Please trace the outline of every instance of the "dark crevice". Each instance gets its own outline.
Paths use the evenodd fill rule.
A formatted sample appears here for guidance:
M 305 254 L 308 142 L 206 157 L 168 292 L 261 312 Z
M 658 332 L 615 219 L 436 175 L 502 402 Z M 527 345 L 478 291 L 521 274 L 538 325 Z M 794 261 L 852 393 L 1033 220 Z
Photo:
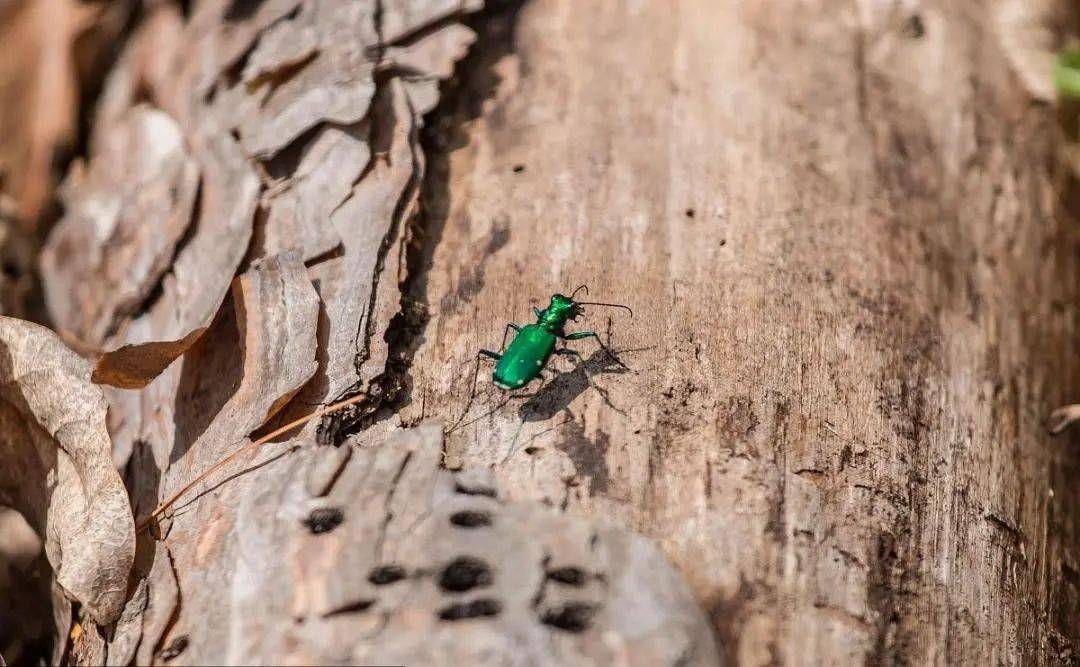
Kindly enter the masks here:
M 547 578 L 566 585 L 578 587 L 584 586 L 590 576 L 581 568 L 570 566 L 547 571 Z
M 190 643 L 188 635 L 180 635 L 173 640 L 170 644 L 158 653 L 158 658 L 164 662 L 168 662 L 176 658 L 184 652 Z
M 459 494 L 473 496 L 480 496 L 497 499 L 497 491 L 493 487 L 483 484 L 466 482 L 459 479 L 455 481 L 454 491 Z
M 285 62 L 272 69 L 261 72 L 247 83 L 248 92 L 253 92 L 264 86 L 268 87 L 267 93 L 262 102 L 262 106 L 266 106 L 272 97 L 274 92 L 296 77 L 321 54 L 318 49 L 314 49 L 310 53 L 294 62 Z
M 378 322 L 370 315 L 376 311 L 380 285 L 384 273 L 386 260 L 399 235 L 409 238 L 411 222 L 404 221 L 406 211 L 419 185 L 419 176 L 422 170 L 414 148 L 412 172 L 399 197 L 391 217 L 391 223 L 380 245 L 372 275 L 370 296 L 360 323 L 365 326 L 357 335 L 358 346 L 354 359 L 354 366 L 360 379 L 335 398 L 337 402 L 365 392 L 365 383 L 362 377 L 362 366 L 370 357 L 370 345 Z M 388 358 L 385 372 L 366 383 L 368 399 L 350 408 L 327 416 L 319 425 L 318 442 L 341 445 L 347 437 L 369 426 L 386 402 L 395 400 L 402 387 L 395 382 L 399 375 L 390 372 L 393 357 L 392 353 Z M 417 129 L 410 113 L 408 118 L 397 118 L 394 112 L 389 81 L 386 77 L 376 77 L 376 91 L 369 114 L 372 159 L 359 178 L 364 177 L 376 161 L 384 158 L 390 151 L 397 123 L 410 122 L 410 145 L 415 147 L 418 142 Z M 411 311 L 402 310 L 392 318 L 387 330 L 386 340 L 390 342 L 391 333 L 403 329 L 395 324 Z M 421 313 L 417 320 L 426 320 Z M 402 309 L 407 306 L 402 299 Z
M 388 354 L 385 371 L 369 383 L 373 395 L 363 409 L 329 416 L 320 429 L 328 440 L 340 444 L 349 436 L 397 413 L 411 402 L 412 384 L 411 367 L 414 355 L 422 340 L 429 317 L 428 274 L 449 213 L 449 154 L 468 144 L 467 124 L 480 115 L 484 101 L 494 95 L 500 80 L 494 65 L 514 51 L 517 16 L 525 0 L 490 2 L 488 8 L 461 22 L 476 32 L 477 39 L 467 55 L 458 62 L 453 75 L 440 85 L 440 101 L 432 111 L 425 115 L 415 143 L 422 152 L 426 170 L 421 181 L 409 185 L 419 189 L 419 206 L 402 231 L 405 246 L 404 277 L 400 283 L 400 310 L 391 320 L 385 332 Z M 358 363 L 366 358 L 367 343 L 376 332 L 367 331 L 363 350 L 358 353 Z M 401 216 L 412 198 L 404 195 L 399 202 Z M 338 401 L 360 392 L 362 387 L 357 386 L 344 393 Z M 377 12 L 377 26 L 381 38 L 381 4 Z M 381 272 L 385 255 L 381 253 L 377 272 Z M 386 237 L 396 239 L 395 229 Z M 418 156 L 416 174 L 421 172 Z
M 296 7 L 265 26 L 240 55 L 232 63 L 224 63 L 221 72 L 214 83 L 206 92 L 204 100 L 208 105 L 212 103 L 220 88 L 229 88 L 238 84 L 242 78 L 242 74 L 252 54 L 260 43 L 263 36 L 278 25 L 284 22 L 293 21 L 299 16 L 302 8 L 302 3 L 297 3 Z M 247 8 L 239 8 L 243 10 L 250 9 L 250 13 L 240 16 L 236 20 L 244 20 L 253 15 L 263 0 L 247 0 L 243 3 L 239 0 L 234 0 L 234 6 L 247 5 Z M 314 58 L 302 62 L 305 66 Z M 229 21 L 227 12 L 225 19 Z
M 469 556 L 462 556 L 451 561 L 443 570 L 439 578 L 439 585 L 444 591 L 453 592 L 464 592 L 474 588 L 487 586 L 491 584 L 493 579 L 491 568 L 483 561 L 477 558 Z
M 167 648 L 162 645 L 166 637 L 167 638 L 179 619 L 183 600 L 183 594 L 180 588 L 180 578 L 171 551 L 163 539 L 160 543 L 160 547 L 164 552 L 164 557 L 168 559 L 168 563 L 176 588 L 176 601 L 169 618 L 159 636 L 155 639 L 154 654 L 159 655 Z M 150 638 L 144 637 L 145 640 Z M 170 643 L 169 648 L 173 645 Z M 158 557 L 162 557 L 160 553 Z
M 543 624 L 565 631 L 575 633 L 583 632 L 588 628 L 597 609 L 594 604 L 583 602 L 570 602 L 563 605 L 545 610 L 540 614 L 540 619 Z
M 371 598 L 362 598 L 339 606 L 328 611 L 323 614 L 324 618 L 347 614 L 359 613 L 369 610 L 377 601 Z
M 496 600 L 484 598 L 469 602 L 452 604 L 440 610 L 438 615 L 441 620 L 448 621 L 453 621 L 476 618 L 497 616 L 501 611 L 501 604 Z
M 320 534 L 330 532 L 339 526 L 344 520 L 344 513 L 340 508 L 334 507 L 312 509 L 308 516 L 304 518 L 302 522 L 309 531 L 314 534 Z
M 383 550 L 388 526 L 393 519 L 393 502 L 397 489 L 399 483 L 413 455 L 411 451 L 405 454 L 390 484 L 385 500 L 385 513 L 377 541 L 375 552 L 379 560 L 382 560 Z
M 401 565 L 389 564 L 373 568 L 368 577 L 368 581 L 375 585 L 380 586 L 392 584 L 402 580 L 407 577 L 407 572 Z
M 237 22 L 251 18 L 258 10 L 265 0 L 232 0 L 226 8 L 223 17 L 226 22 Z
M 479 510 L 462 510 L 451 515 L 449 519 L 450 523 L 461 528 L 476 528 L 490 526 L 492 523 L 492 517 L 490 512 Z

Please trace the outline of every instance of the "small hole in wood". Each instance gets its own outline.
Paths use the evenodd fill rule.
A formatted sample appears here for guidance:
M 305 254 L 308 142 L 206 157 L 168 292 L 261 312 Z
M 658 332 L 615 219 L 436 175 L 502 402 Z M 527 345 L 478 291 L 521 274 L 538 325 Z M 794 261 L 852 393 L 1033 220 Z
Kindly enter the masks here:
M 492 575 L 490 567 L 484 562 L 476 558 L 466 556 L 462 556 L 450 562 L 444 569 L 439 578 L 439 586 L 446 591 L 455 592 L 463 592 L 478 587 L 490 585 L 492 581 Z
M 920 14 L 914 14 L 906 21 L 901 32 L 906 36 L 913 39 L 919 39 L 923 37 L 926 31 L 925 24 Z
M 464 528 L 474 528 L 490 526 L 492 522 L 492 518 L 489 512 L 477 510 L 462 510 L 451 515 L 449 519 L 453 525 Z
M 552 570 L 547 573 L 547 577 L 554 581 L 568 585 L 580 587 L 585 584 L 589 576 L 582 568 L 572 567 L 565 567 Z
M 501 611 L 501 604 L 496 600 L 484 598 L 464 603 L 456 603 L 448 606 L 439 611 L 439 619 L 446 621 L 454 621 L 472 618 L 497 616 Z
M 372 569 L 368 577 L 369 582 L 379 586 L 391 584 L 406 578 L 406 572 L 404 568 L 398 565 L 386 565 L 378 566 Z
M 320 534 L 332 531 L 342 523 L 344 519 L 344 514 L 341 509 L 334 507 L 318 508 L 311 511 L 309 514 L 302 522 L 312 534 Z
M 513 166 L 512 171 L 515 173 L 523 173 L 526 169 L 525 165 L 521 164 L 517 164 Z
M 696 214 L 696 212 L 694 208 L 688 208 L 685 210 L 685 214 L 687 218 L 694 218 Z
M 541 615 L 541 623 L 569 632 L 578 633 L 587 629 L 596 610 L 595 605 L 581 602 L 571 602 L 558 607 L 545 610 Z
M 372 607 L 376 601 L 375 599 L 364 598 L 348 603 L 344 604 L 323 614 L 323 617 L 329 617 L 353 613 L 361 613 Z
M 478 495 L 493 498 L 497 496 L 495 489 L 487 486 L 475 484 L 469 484 L 458 481 L 455 484 L 455 492 L 465 495 Z
M 189 644 L 189 639 L 187 635 L 180 635 L 175 638 L 168 646 L 164 648 L 158 653 L 158 657 L 163 661 L 167 662 L 173 660 L 186 650 Z

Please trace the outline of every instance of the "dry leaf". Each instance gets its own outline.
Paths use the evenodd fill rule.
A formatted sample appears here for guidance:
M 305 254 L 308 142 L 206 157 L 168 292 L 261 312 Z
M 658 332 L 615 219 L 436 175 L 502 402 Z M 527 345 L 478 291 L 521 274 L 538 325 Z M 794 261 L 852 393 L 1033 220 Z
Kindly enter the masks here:
M 0 501 L 20 511 L 44 539 L 46 553 L 62 588 L 84 606 L 99 624 L 115 621 L 122 608 L 134 554 L 134 526 L 124 486 L 112 466 L 110 441 L 105 427 L 106 403 L 101 389 L 90 382 L 90 364 L 68 349 L 52 331 L 21 320 L 0 316 L 0 454 L 7 463 L 0 470 Z

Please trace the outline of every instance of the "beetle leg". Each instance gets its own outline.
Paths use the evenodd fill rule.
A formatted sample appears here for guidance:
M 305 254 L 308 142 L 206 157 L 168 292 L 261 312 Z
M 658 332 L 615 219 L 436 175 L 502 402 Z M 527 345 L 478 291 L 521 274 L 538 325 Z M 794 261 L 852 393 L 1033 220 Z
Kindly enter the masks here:
M 603 342 L 597 333 L 593 331 L 581 331 L 568 334 L 561 337 L 565 340 L 569 341 L 580 340 L 591 337 L 595 338 L 600 347 L 604 350 L 606 354 L 610 357 L 619 365 L 628 370 L 630 370 Z
M 501 354 L 486 349 L 482 349 L 477 352 L 475 361 L 474 372 L 471 383 L 469 398 L 461 415 L 448 432 L 454 431 L 468 413 L 474 401 L 479 370 L 480 366 L 480 362 L 483 357 L 487 357 L 497 361 L 501 358 Z
M 498 353 L 485 349 L 482 349 L 477 352 L 475 367 L 471 385 L 469 402 L 470 404 L 475 396 L 475 392 L 480 364 L 481 358 L 484 357 L 490 358 L 496 361 L 500 360 L 502 355 Z
M 517 332 L 521 331 L 521 327 L 515 323 L 512 322 L 507 324 L 504 330 L 504 334 L 500 348 L 500 352 L 505 351 L 506 339 L 511 329 Z
M 542 311 L 538 308 L 534 306 L 532 310 L 534 314 L 539 320 L 542 316 Z

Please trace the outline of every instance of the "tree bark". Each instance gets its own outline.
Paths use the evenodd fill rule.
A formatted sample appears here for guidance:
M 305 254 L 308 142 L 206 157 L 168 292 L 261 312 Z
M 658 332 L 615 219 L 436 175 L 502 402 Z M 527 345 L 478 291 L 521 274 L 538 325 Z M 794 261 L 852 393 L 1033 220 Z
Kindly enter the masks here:
M 367 394 L 357 406 L 309 424 L 247 455 L 185 497 L 139 540 L 125 608 L 116 622 L 82 613 L 67 656 L 72 663 L 326 662 L 643 664 L 1068 663 L 1080 638 L 1080 491 L 1075 437 L 1051 440 L 1044 417 L 1080 394 L 1076 347 L 1080 258 L 1071 181 L 1054 166 L 1056 128 L 1051 107 L 1034 103 L 1011 67 L 986 2 L 934 0 L 914 8 L 891 2 L 626 2 L 418 0 L 203 0 L 186 16 L 163 2 L 145 14 L 102 93 L 87 162 L 64 186 L 66 212 L 43 252 L 43 285 L 54 326 L 73 346 L 96 359 L 95 380 L 109 386 L 109 436 L 138 519 L 241 444 L 333 400 Z M 471 397 L 475 350 L 496 347 L 507 321 L 529 322 L 530 309 L 585 282 L 590 300 L 630 305 L 635 315 L 591 305 L 577 328 L 597 330 L 611 354 L 587 340 L 567 344 L 582 357 L 553 357 L 545 383 L 525 398 L 494 388 L 486 366 Z

